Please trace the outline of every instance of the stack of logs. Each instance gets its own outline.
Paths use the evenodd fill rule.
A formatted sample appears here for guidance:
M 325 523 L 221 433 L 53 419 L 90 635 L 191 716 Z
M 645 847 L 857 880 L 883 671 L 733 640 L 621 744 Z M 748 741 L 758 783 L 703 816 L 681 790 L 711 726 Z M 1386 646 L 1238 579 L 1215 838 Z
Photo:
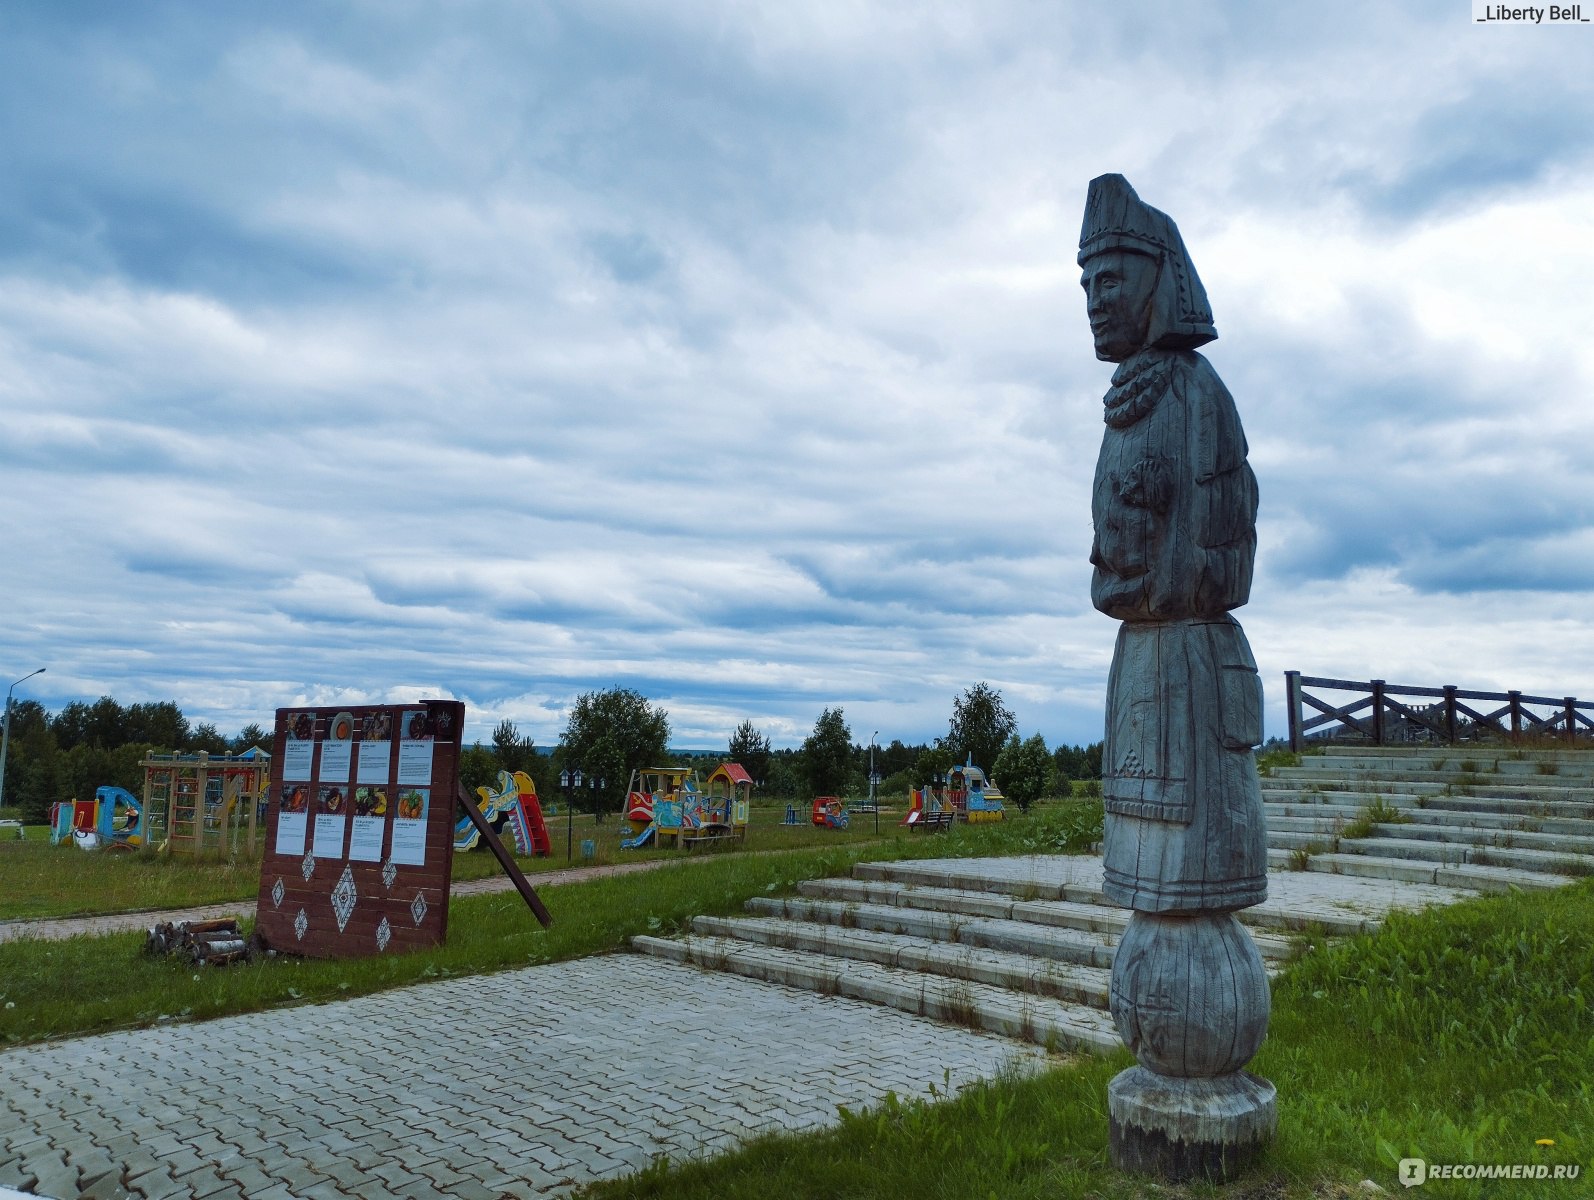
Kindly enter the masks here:
M 146 953 L 151 955 L 174 954 L 185 956 L 196 965 L 226 965 L 241 961 L 250 961 L 253 955 L 249 941 L 242 932 L 237 919 L 214 919 L 216 920 L 156 924 L 149 931 L 146 943 Z

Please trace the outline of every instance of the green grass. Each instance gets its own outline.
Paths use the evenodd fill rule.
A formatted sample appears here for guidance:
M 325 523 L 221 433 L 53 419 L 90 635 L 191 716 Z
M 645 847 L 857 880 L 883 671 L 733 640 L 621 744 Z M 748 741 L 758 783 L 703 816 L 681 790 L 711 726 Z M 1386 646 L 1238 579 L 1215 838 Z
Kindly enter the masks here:
M 0 942 L 0 1045 L 185 1019 L 200 1019 L 368 993 L 440 976 L 476 974 L 619 949 L 636 933 L 676 933 L 693 915 L 735 913 L 753 895 L 783 894 L 805 879 L 846 873 L 860 860 L 1077 851 L 1100 819 L 1100 804 L 1069 802 L 1039 807 L 1027 818 L 878 841 L 830 840 L 781 852 L 674 856 L 672 867 L 538 890 L 556 920 L 552 930 L 542 931 L 515 892 L 452 899 L 447 946 L 407 955 L 344 961 L 276 959 L 239 967 L 196 970 L 172 958 L 143 958 L 143 934 Z M 135 869 L 200 871 L 204 864 L 170 865 L 159 857 L 142 864 L 129 854 Z M 61 848 L 69 863 L 98 856 Z
M 262 855 L 162 855 L 151 850 L 83 852 L 68 844 L 51 846 L 44 827 L 29 827 L 26 840 L 0 839 L 0 878 L 6 882 L 0 897 L 0 920 L 176 909 L 252 899 L 257 895 Z M 898 826 L 903 805 L 896 811 L 881 810 L 877 834 L 874 814 L 854 814 L 848 829 L 834 830 L 813 826 L 804 807 L 796 827 L 782 824 L 785 806 L 755 806 L 745 844 L 689 853 L 677 848 L 621 850 L 616 820 L 596 825 L 591 815 L 549 818 L 551 857 L 519 857 L 516 861 L 528 878 L 576 866 L 742 854 L 871 845 L 884 857 L 891 852 L 877 848 L 900 841 L 917 843 L 925 837 Z M 1059 843 L 1085 850 L 1100 837 L 1098 816 L 1096 837 L 1079 839 L 1072 824 L 1060 833 L 1046 822 L 1071 821 L 1086 833 L 1101 804 L 1055 801 L 1037 806 L 1033 821 L 1015 813 L 1008 822 L 959 830 L 959 836 L 995 837 L 1002 846 L 1032 840 L 1031 849 L 971 851 L 978 853 L 1052 852 Z M 462 881 L 499 876 L 502 870 L 489 850 L 454 854 L 452 879 Z M 595 857 L 582 857 L 581 842 L 593 841 Z
M 45 827 L 29 827 L 25 841 L 0 838 L 0 878 L 6 882 L 0 897 L 0 920 L 172 909 L 251 899 L 257 894 L 264 840 L 253 856 L 157 854 L 154 850 L 81 852 L 69 844 L 50 846 Z M 679 849 L 622 851 L 614 818 L 599 826 L 587 814 L 567 823 L 562 817 L 549 821 L 552 856 L 517 858 L 523 873 L 532 876 L 576 866 L 683 857 Z M 859 816 L 848 830 L 826 830 L 806 822 L 793 828 L 780 824 L 780 814 L 757 813 L 740 853 L 855 844 L 908 836 L 889 813 L 881 813 L 879 835 L 875 835 L 873 816 Z M 502 869 L 486 847 L 455 855 L 452 876 L 458 882 L 500 875 Z M 594 841 L 595 857 L 582 858 L 581 841 Z M 568 839 L 574 858 L 565 858 Z
M 813 1136 L 768 1136 L 729 1156 L 703 1163 L 659 1166 L 629 1179 L 594 1186 L 581 1194 L 589 1200 L 763 1200 L 768 1196 L 965 1198 L 1226 1196 L 1252 1198 L 1355 1196 L 1363 1178 L 1399 1195 L 1394 1165 L 1406 1155 L 1441 1161 L 1589 1163 L 1594 1151 L 1594 1040 L 1588 1002 L 1594 995 L 1594 885 L 1581 884 L 1551 892 L 1492 897 L 1417 915 L 1393 914 L 1379 933 L 1317 946 L 1275 981 L 1271 1030 L 1251 1069 L 1275 1082 L 1279 1093 L 1280 1133 L 1257 1169 L 1227 1189 L 1165 1187 L 1125 1178 L 1107 1166 L 1106 1082 L 1129 1058 L 1089 1059 L 1030 1078 L 999 1078 L 940 1104 L 938 1095 L 892 1099 L 865 1114 L 844 1114 L 840 1128 Z M 1421 1196 L 1530 1197 L 1587 1195 L 1586 1179 L 1576 1184 L 1531 1182 L 1428 1183 Z

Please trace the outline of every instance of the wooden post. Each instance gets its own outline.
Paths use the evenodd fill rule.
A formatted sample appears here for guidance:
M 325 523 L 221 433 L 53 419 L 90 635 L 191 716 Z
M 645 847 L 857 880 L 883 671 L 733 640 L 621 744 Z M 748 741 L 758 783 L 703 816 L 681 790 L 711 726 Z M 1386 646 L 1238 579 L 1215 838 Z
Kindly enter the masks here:
M 1372 696 L 1372 718 L 1373 740 L 1375 745 L 1382 747 L 1385 743 L 1384 698 L 1385 681 L 1381 679 L 1375 679 L 1371 681 Z
M 200 751 L 198 757 L 199 762 L 196 771 L 196 789 L 194 799 L 194 830 L 193 841 L 195 854 L 201 854 L 204 849 L 205 817 L 205 802 L 208 784 L 208 752 Z
M 1286 689 L 1286 704 L 1290 750 L 1298 755 L 1303 750 L 1302 711 L 1300 671 L 1285 671 Z
M 1574 697 L 1564 697 L 1565 731 L 1567 740 L 1570 745 L 1575 738 L 1576 722 L 1576 701 Z
M 246 789 L 248 800 L 246 843 L 247 852 L 252 856 L 255 850 L 258 810 L 259 810 L 261 774 L 257 768 L 248 775 L 249 785 Z
M 1444 685 L 1444 691 L 1445 725 L 1448 743 L 1453 746 L 1457 743 L 1456 721 L 1457 687 L 1453 685 Z
M 1521 690 L 1512 690 L 1508 692 L 1509 701 L 1510 731 L 1513 739 L 1520 737 L 1521 731 Z

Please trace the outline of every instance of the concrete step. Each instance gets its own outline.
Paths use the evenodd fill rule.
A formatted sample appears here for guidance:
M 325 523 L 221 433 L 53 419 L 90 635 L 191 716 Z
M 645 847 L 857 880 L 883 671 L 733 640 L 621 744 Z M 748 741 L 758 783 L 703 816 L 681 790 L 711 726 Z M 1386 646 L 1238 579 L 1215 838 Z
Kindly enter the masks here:
M 1457 865 L 1470 863 L 1576 877 L 1594 874 L 1594 856 L 1526 848 L 1480 847 L 1457 843 L 1429 841 L 1395 836 L 1380 836 L 1361 839 L 1338 839 L 1337 852 L 1343 854 L 1364 854 L 1387 858 L 1398 858 Z
M 675 941 L 645 936 L 632 939 L 634 950 L 767 981 L 876 1003 L 933 1019 L 1045 1045 L 1112 1054 L 1121 1044 L 1110 1014 L 1096 1008 L 965 979 L 950 978 L 868 962 L 725 938 L 692 935 Z
M 1481 827 L 1472 825 L 1406 822 L 1374 823 L 1369 833 L 1370 837 L 1462 844 L 1480 847 L 1521 848 L 1549 851 L 1558 854 L 1594 855 L 1594 835 L 1579 835 Z M 1344 832 L 1358 818 L 1326 817 L 1286 817 L 1269 814 L 1267 820 L 1269 846 L 1295 847 L 1312 841 L 1342 837 Z
M 797 898 L 753 898 L 746 907 L 753 914 L 824 923 L 852 928 L 894 933 L 1105 968 L 1110 967 L 1117 936 L 1089 931 L 1050 928 L 1023 922 L 972 917 L 871 904 L 857 904 Z
M 1298 789 L 1264 785 L 1262 792 L 1264 803 L 1323 803 L 1363 808 L 1377 800 L 1398 808 L 1421 808 L 1440 811 L 1493 813 L 1526 817 L 1552 817 L 1581 820 L 1594 820 L 1594 801 L 1517 796 L 1445 794 L 1441 791 L 1424 791 L 1358 790 L 1347 787 L 1336 789 Z
M 798 894 L 809 898 L 834 900 L 846 903 L 872 903 L 1006 920 L 1017 920 L 1115 935 L 1120 935 L 1127 922 L 1128 912 L 1093 901 L 1088 903 L 1057 900 L 1026 900 L 991 892 L 908 884 L 864 879 L 824 879 L 798 884 Z
M 1412 827 L 1458 825 L 1501 832 L 1518 831 L 1594 838 L 1594 819 L 1545 817 L 1489 812 L 1469 812 L 1400 805 L 1401 814 Z M 1366 806 L 1325 804 L 1304 801 L 1297 803 L 1267 802 L 1264 807 L 1269 829 L 1294 827 L 1281 823 L 1293 819 L 1354 821 L 1360 818 Z
M 693 920 L 693 931 L 699 935 L 735 939 L 963 979 L 1044 995 L 1105 1010 L 1108 1004 L 1110 970 L 994 950 L 945 944 L 917 937 L 771 918 L 698 917 Z
M 1559 777 L 1594 780 L 1594 752 L 1525 754 L 1522 758 L 1508 757 L 1502 751 L 1470 752 L 1436 748 L 1428 753 L 1403 756 L 1380 754 L 1304 756 L 1296 766 L 1282 769 L 1315 772 L 1331 775 L 1354 771 L 1391 773 L 1478 775 L 1490 774 Z
M 1053 876 L 1045 880 L 992 874 L 994 860 L 870 863 L 858 864 L 854 869 L 855 880 L 897 883 L 919 889 L 942 888 L 997 897 L 1017 897 L 1021 903 L 1039 903 L 1030 899 L 1036 896 L 1063 896 L 1058 905 L 1092 906 L 1109 915 L 1100 919 L 1119 923 L 1101 928 L 1121 928 L 1128 911 L 1108 903 L 1100 888 L 1100 858 L 1075 859 L 1059 856 L 1043 856 L 1034 862 Z M 1374 931 L 1381 926 L 1381 914 L 1388 906 L 1388 895 L 1295 895 L 1296 888 L 1275 888 L 1273 898 L 1235 914 L 1251 930 L 1260 947 L 1270 936 L 1269 949 L 1288 944 L 1275 939 L 1278 932 L 1314 931 L 1343 936 Z M 1454 894 L 1425 894 L 1417 904 L 1453 902 Z M 1080 871 L 1071 864 L 1084 860 L 1089 868 Z
M 1570 877 L 1541 871 L 1475 863 L 1455 865 L 1414 859 L 1344 852 L 1312 853 L 1300 868 L 1306 871 L 1412 884 L 1426 884 L 1485 892 L 1508 892 L 1514 890 L 1547 890 L 1570 883 Z M 1281 872 L 1297 869 L 1298 858 L 1289 850 L 1269 849 L 1269 864 Z
M 1264 783 L 1303 787 L 1326 786 L 1348 787 L 1368 791 L 1389 790 L 1404 791 L 1452 789 L 1456 791 L 1552 798 L 1567 797 L 1586 800 L 1594 795 L 1594 781 L 1587 776 L 1565 777 L 1515 773 L 1477 773 L 1401 771 L 1311 771 L 1301 768 L 1280 767 L 1262 777 Z

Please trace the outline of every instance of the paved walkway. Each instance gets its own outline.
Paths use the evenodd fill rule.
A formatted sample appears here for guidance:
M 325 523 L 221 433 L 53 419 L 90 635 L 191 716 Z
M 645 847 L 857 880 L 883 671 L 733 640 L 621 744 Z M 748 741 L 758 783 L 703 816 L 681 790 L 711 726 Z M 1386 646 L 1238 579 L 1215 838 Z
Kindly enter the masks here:
M 0 943 L 27 938 L 58 940 L 86 934 L 95 935 L 132 931 L 147 931 L 156 923 L 234 918 L 241 920 L 255 916 L 256 902 L 251 899 L 179 910 L 159 910 L 68 918 L 25 919 L 0 921 Z M 528 879 L 534 889 L 621 874 L 635 873 L 674 864 L 671 859 L 659 858 L 637 862 L 598 866 L 575 867 L 530 875 Z M 513 890 L 513 882 L 502 874 L 451 884 L 450 895 L 456 897 Z
M 925 1021 L 867 1003 L 792 990 L 640 956 L 620 954 L 413 987 L 341 1002 L 20 1048 L 0 1053 L 0 1184 L 51 1197 L 240 1198 L 267 1200 L 450 1196 L 473 1200 L 559 1195 L 592 1180 L 631 1173 L 663 1153 L 677 1159 L 709 1155 L 757 1132 L 819 1128 L 837 1120 L 836 1107 L 876 1104 L 888 1090 L 922 1097 L 931 1085 L 961 1087 L 1013 1063 L 1032 1068 L 1045 1061 L 1043 1052 L 1002 1038 Z

